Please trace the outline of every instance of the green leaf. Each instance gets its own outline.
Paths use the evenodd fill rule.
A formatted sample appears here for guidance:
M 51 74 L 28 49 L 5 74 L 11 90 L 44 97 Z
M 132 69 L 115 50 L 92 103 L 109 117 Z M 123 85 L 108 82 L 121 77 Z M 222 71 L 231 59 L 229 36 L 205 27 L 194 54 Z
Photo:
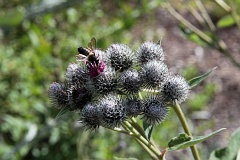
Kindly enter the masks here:
M 168 144 L 168 146 L 169 148 L 180 144 L 191 140 L 193 138 L 189 136 L 185 133 L 182 133 L 180 134 L 176 137 L 172 138 Z
M 146 135 L 148 140 L 150 140 L 152 132 L 154 126 L 150 124 L 148 124 L 144 122 L 143 123 L 143 127 L 145 134 Z
M 234 132 L 230 139 L 227 147 L 219 149 L 216 150 L 211 153 L 209 160 L 229 160 L 238 159 L 235 157 L 239 157 L 240 151 L 240 128 L 238 128 L 237 131 Z
M 171 151 L 183 149 L 194 145 L 204 141 L 216 134 L 222 131 L 223 130 L 227 129 L 225 128 L 221 128 L 223 129 L 220 129 L 214 132 L 204 136 L 200 136 L 192 139 L 188 141 L 186 141 L 180 144 L 178 144 L 174 146 L 167 149 L 169 151 Z
M 218 67 L 215 67 L 206 73 L 200 76 L 193 78 L 190 80 L 189 79 L 189 84 L 191 89 L 196 86 L 208 76 L 211 72 L 217 68 Z
M 56 120 L 63 115 L 69 111 L 69 108 L 70 107 L 66 106 L 62 108 L 55 118 Z
M 224 28 L 232 26 L 236 24 L 235 20 L 234 19 L 231 14 L 227 14 L 229 15 L 224 16 L 217 22 L 217 26 L 220 28 Z
M 23 13 L 21 11 L 17 10 L 15 10 L 7 12 L 2 15 L 0 15 L 0 20 L 1 18 L 0 25 L 1 26 L 15 26 L 21 23 L 23 19 Z

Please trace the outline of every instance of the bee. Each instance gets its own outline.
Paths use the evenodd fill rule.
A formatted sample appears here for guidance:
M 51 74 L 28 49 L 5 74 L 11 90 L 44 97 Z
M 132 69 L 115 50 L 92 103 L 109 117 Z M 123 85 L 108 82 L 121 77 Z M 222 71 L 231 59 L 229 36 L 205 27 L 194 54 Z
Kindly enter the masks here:
M 92 63 L 96 63 L 98 66 L 99 61 L 95 54 L 94 50 L 96 49 L 96 39 L 93 37 L 89 43 L 88 42 L 87 48 L 81 47 L 78 48 L 78 51 L 79 55 L 77 55 L 77 60 L 82 61 L 88 61 Z

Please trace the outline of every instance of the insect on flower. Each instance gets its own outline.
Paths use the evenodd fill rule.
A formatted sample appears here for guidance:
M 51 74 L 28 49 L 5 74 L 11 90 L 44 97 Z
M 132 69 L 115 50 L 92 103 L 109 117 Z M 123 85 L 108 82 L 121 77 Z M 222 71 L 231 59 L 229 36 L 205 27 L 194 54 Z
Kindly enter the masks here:
M 87 48 L 79 47 L 78 50 L 79 55 L 77 55 L 77 60 L 82 61 L 88 61 L 92 63 L 93 64 L 95 63 L 97 65 L 99 64 L 99 60 L 96 56 L 94 51 L 96 48 L 96 40 L 93 36 L 91 40 L 88 44 Z
M 91 40 L 90 44 L 89 42 L 87 48 L 79 47 L 78 50 L 79 53 L 76 58 L 77 58 L 77 61 L 84 61 L 88 69 L 91 78 L 98 76 L 101 72 L 103 72 L 105 64 L 101 60 L 99 63 L 99 58 L 100 57 L 96 56 L 95 51 L 97 51 L 96 48 L 96 39 L 93 37 Z

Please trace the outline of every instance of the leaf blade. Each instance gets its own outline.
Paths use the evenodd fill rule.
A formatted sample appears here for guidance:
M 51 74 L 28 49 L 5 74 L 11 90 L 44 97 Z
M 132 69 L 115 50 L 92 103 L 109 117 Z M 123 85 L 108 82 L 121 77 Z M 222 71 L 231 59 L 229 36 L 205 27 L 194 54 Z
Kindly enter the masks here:
M 153 129 L 153 125 L 149 124 L 143 122 L 143 128 L 146 136 L 148 140 L 150 140 L 152 133 Z
M 196 86 L 201 82 L 213 71 L 218 67 L 215 67 L 213 68 L 209 71 L 202 75 L 197 77 L 195 77 L 188 81 L 190 88 L 191 89 Z
M 167 149 L 169 151 L 171 151 L 183 149 L 194 145 L 204 141 L 216 134 L 222 131 L 223 130 L 227 129 L 226 128 L 222 128 L 216 131 L 211 133 L 204 136 L 199 136 L 195 138 L 193 138 L 193 139 L 189 141 L 185 141 L 185 142 L 174 146 Z
M 236 24 L 235 20 L 234 19 L 231 14 L 229 14 L 225 16 L 220 19 L 217 23 L 218 28 L 225 28 L 230 27 Z

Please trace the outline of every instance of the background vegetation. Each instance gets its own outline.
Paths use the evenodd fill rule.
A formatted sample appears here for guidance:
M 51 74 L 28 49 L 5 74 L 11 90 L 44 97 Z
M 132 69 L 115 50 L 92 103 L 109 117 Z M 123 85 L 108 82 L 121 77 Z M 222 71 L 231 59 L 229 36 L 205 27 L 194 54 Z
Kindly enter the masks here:
M 63 81 L 66 67 L 69 63 L 74 62 L 78 46 L 86 46 L 92 36 L 97 39 L 97 47 L 105 50 L 111 43 L 121 43 L 128 44 L 134 49 L 141 43 L 148 40 L 156 41 L 162 37 L 163 44 L 167 51 L 174 45 L 169 38 L 163 39 L 168 34 L 167 25 L 178 27 L 178 23 L 166 23 L 164 19 L 172 21 L 170 13 L 165 11 L 163 15 L 162 1 L 135 0 L 130 2 L 126 1 L 76 0 L 63 1 L 59 0 L 52 1 L 30 0 L 21 1 L 17 0 L 10 1 L 2 0 L 0 4 L 0 117 L 0 156 L 4 159 L 77 159 L 87 160 L 94 159 L 110 160 L 114 157 L 135 157 L 141 159 L 148 159 L 148 155 L 130 138 L 123 135 L 116 134 L 111 131 L 101 128 L 95 132 L 86 132 L 78 121 L 78 114 L 71 112 L 55 120 L 59 111 L 51 106 L 48 97 L 48 87 L 52 81 Z M 216 126 L 213 120 L 205 121 L 210 117 L 207 109 L 222 86 L 215 83 L 213 78 L 212 82 L 208 81 L 196 91 L 192 91 L 189 101 L 184 104 L 184 112 L 195 119 L 192 123 L 193 133 L 198 134 Z M 179 127 L 177 117 L 172 115 L 172 110 L 168 120 L 154 130 L 153 137 L 161 146 L 166 147 L 168 141 L 182 131 Z M 174 58 L 172 53 L 165 53 L 167 56 L 166 61 L 172 65 L 171 71 L 180 70 L 188 80 L 202 72 L 197 63 L 185 63 L 179 67 Z M 222 12 L 221 7 L 215 8 L 216 3 L 209 7 L 215 23 L 219 22 L 222 28 L 237 27 L 236 19 L 226 18 L 225 23 L 221 18 L 225 16 L 230 12 Z M 180 36 L 181 30 L 188 39 L 199 42 L 195 47 L 199 45 L 206 47 L 216 47 L 207 43 L 192 32 L 187 32 L 186 28 L 180 25 L 176 31 Z M 205 143 L 202 151 L 203 159 L 207 158 L 212 150 L 221 144 L 211 141 L 211 143 Z M 188 149 L 181 152 L 176 152 L 168 158 L 188 159 Z M 171 4 L 182 12 L 182 5 Z M 230 1 L 237 6 L 240 1 Z M 230 65 L 237 68 L 235 64 L 229 60 Z M 190 55 L 182 55 L 177 56 L 183 58 Z M 214 68 L 214 62 L 209 68 Z M 183 38 L 179 41 L 188 41 Z M 219 58 L 229 59 L 224 56 Z M 188 52 L 188 48 L 183 49 Z M 217 54 L 221 55 L 221 50 Z

